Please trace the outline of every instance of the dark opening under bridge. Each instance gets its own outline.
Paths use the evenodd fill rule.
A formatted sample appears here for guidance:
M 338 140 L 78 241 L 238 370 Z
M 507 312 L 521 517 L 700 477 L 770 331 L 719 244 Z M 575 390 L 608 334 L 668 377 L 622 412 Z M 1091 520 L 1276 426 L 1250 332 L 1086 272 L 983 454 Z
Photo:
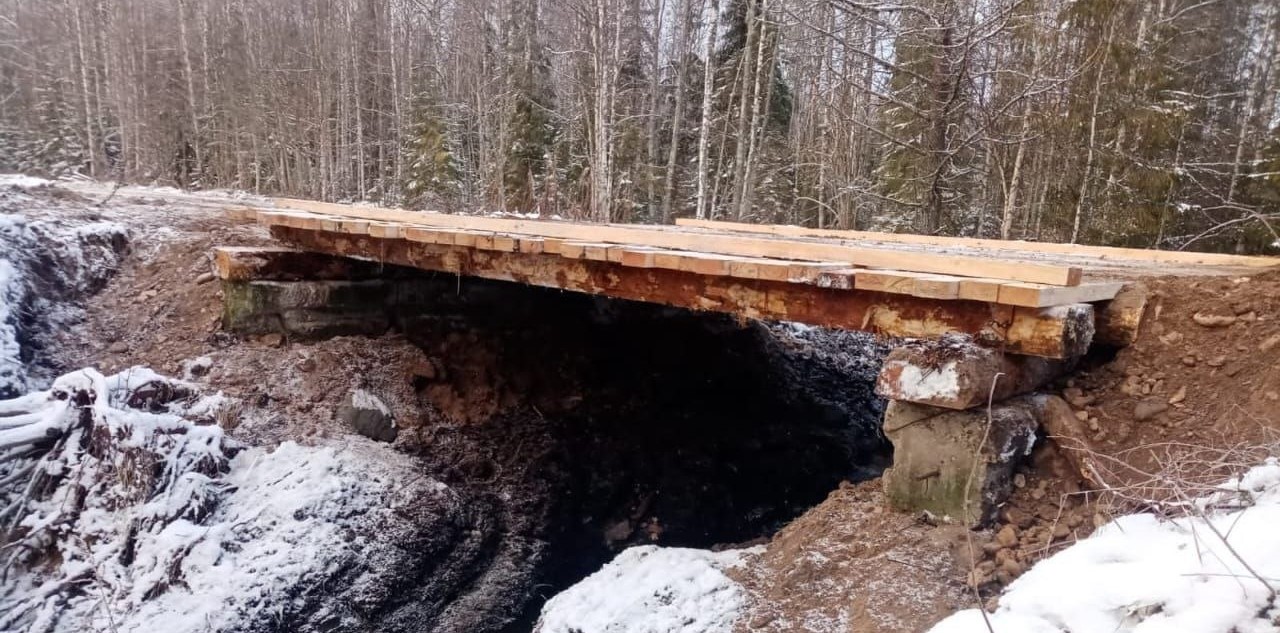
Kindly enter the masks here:
M 762 319 L 783 320 L 910 339 L 888 355 L 877 378 L 876 393 L 889 400 L 882 429 L 894 446 L 894 464 L 882 478 L 889 500 L 900 508 L 952 516 L 974 526 L 990 520 L 1010 491 L 1013 469 L 1044 434 L 1067 444 L 1083 435 L 1078 410 L 1050 390 L 1096 342 L 1120 347 L 1134 341 L 1150 308 L 1142 278 L 1166 275 L 1249 275 L 1279 267 L 1280 258 L 1254 257 L 812 229 L 683 220 L 674 226 L 610 225 L 505 217 L 454 215 L 279 199 L 271 206 L 229 210 L 236 219 L 260 222 L 287 248 L 220 248 L 215 251 L 216 272 L 223 280 L 227 307 L 223 326 L 237 328 L 233 304 L 255 310 L 261 302 L 243 297 L 271 296 L 306 302 L 295 313 L 350 311 L 346 319 L 357 324 L 381 295 L 360 295 L 361 281 L 335 281 L 363 265 L 368 276 L 371 262 Z M 239 321 L 284 326 L 289 306 L 274 306 L 269 314 Z M 1092 477 L 1087 455 L 1068 453 L 1085 481 Z M 341 305 L 326 304 L 332 288 L 346 288 Z

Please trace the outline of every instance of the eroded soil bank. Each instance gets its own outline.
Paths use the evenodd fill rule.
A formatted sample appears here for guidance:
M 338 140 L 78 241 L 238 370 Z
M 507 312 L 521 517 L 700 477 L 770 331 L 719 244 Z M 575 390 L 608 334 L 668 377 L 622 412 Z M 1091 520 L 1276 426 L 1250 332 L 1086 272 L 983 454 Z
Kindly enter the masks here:
M 206 278 L 208 249 L 215 244 L 264 244 L 266 236 L 258 227 L 229 225 L 215 214 L 191 212 L 163 196 L 123 195 L 101 210 L 65 194 L 28 190 L 10 209 L 75 223 L 107 218 L 128 226 L 133 249 L 99 293 L 67 298 L 84 306 L 83 319 L 37 335 L 57 351 L 55 369 L 97 365 L 106 372 L 138 364 L 194 379 L 235 399 L 239 407 L 221 420 L 238 439 L 255 444 L 340 442 L 350 431 L 336 414 L 355 388 L 370 392 L 389 405 L 400 429 L 393 447 L 416 457 L 421 469 L 402 476 L 438 480 L 456 492 L 458 501 L 397 547 L 396 579 L 357 564 L 323 579 L 338 606 L 351 598 L 351 587 L 376 575 L 379 591 L 365 592 L 343 616 L 368 630 L 517 631 L 529 630 L 542 602 L 634 543 L 711 547 L 763 540 L 846 481 L 873 477 L 886 465 L 888 448 L 877 430 L 882 406 L 870 389 L 884 348 L 865 335 L 750 322 L 493 282 L 474 282 L 441 275 L 432 284 L 429 313 L 407 315 L 385 336 L 302 341 L 275 336 L 243 338 L 219 330 L 220 289 Z M 326 630 L 336 625 L 332 604 L 324 617 L 285 605 L 279 630 Z

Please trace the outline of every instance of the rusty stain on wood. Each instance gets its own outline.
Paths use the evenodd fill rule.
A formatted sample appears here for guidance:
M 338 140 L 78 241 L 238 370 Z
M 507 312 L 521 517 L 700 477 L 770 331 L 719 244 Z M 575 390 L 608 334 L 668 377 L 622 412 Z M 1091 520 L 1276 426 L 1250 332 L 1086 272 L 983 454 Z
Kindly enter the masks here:
M 1043 310 L 1015 308 L 965 300 L 939 301 L 897 294 L 840 290 L 780 281 L 745 279 L 662 268 L 639 268 L 606 261 L 566 258 L 561 255 L 461 248 L 407 239 L 385 239 L 362 235 L 301 229 L 278 225 L 270 228 L 274 237 L 299 248 L 342 256 L 357 257 L 426 269 L 701 310 L 713 310 L 755 318 L 795 321 L 819 326 L 872 331 L 886 336 L 930 338 L 949 332 L 969 333 L 999 344 L 1008 352 L 1056 358 L 1076 356 L 1087 346 L 1093 330 L 1092 306 L 1084 305 Z M 643 258 L 661 259 L 662 251 L 643 252 Z M 560 248 L 578 248 L 565 241 Z

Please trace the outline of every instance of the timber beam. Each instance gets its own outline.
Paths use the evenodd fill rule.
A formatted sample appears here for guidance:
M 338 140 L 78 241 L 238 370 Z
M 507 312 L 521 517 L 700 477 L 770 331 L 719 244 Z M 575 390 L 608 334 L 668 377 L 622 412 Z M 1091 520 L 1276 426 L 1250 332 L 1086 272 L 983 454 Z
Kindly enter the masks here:
M 662 268 L 634 268 L 609 260 L 572 259 L 556 254 L 480 249 L 359 234 L 275 225 L 269 230 L 276 239 L 304 250 L 442 272 L 660 304 L 696 310 L 725 312 L 748 318 L 791 321 L 824 327 L 868 331 L 891 337 L 934 338 L 950 333 L 965 333 L 1010 353 L 1056 358 L 1074 358 L 1084 353 L 1093 339 L 1094 309 L 1089 303 L 1043 308 L 1024 308 L 967 300 L 940 301 L 900 294 L 843 290 L 763 279 L 746 279 Z

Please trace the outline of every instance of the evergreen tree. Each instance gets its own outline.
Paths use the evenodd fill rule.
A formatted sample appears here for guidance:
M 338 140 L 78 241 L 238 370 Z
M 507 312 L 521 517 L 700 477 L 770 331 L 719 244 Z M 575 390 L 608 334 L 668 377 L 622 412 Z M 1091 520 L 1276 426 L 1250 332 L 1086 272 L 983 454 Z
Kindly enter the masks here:
M 407 136 L 405 151 L 406 176 L 403 193 L 406 205 L 413 208 L 439 201 L 450 202 L 460 194 L 460 175 L 456 159 L 449 140 L 445 122 L 425 96 L 419 96 L 411 115 L 412 119 Z

